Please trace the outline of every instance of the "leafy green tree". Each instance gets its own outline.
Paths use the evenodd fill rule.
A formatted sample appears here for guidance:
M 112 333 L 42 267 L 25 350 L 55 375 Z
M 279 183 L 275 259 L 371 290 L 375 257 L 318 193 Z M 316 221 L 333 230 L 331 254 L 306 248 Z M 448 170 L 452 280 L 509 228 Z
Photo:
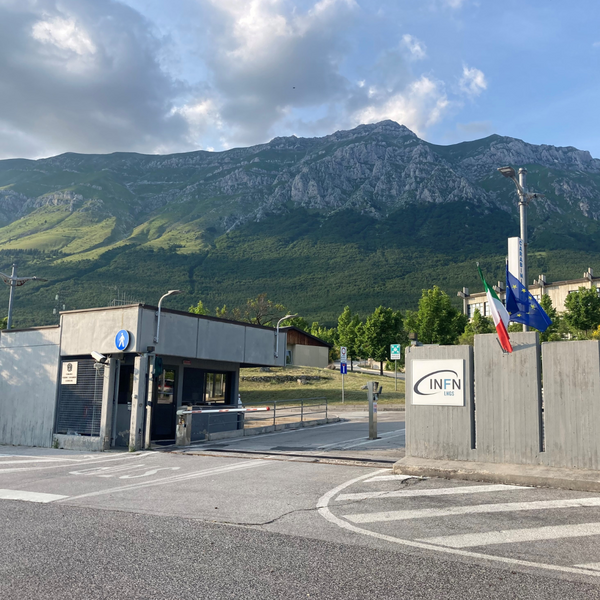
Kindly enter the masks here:
M 252 299 L 248 299 L 245 305 L 240 308 L 229 309 L 225 304 L 221 309 L 217 308 L 216 313 L 217 317 L 259 325 L 268 326 L 273 325 L 280 317 L 284 315 L 286 310 L 284 306 L 267 299 L 267 293 L 263 293 Z
M 309 332 L 312 335 L 321 339 L 331 345 L 329 353 L 329 360 L 332 361 L 339 358 L 339 352 L 337 348 L 337 332 L 336 328 L 327 328 L 323 326 L 320 326 L 318 322 L 313 322 Z
M 565 305 L 566 311 L 564 315 L 564 319 L 568 326 L 577 336 L 584 339 L 589 337 L 589 332 L 597 328 L 600 323 L 600 299 L 595 288 L 587 289 L 581 286 L 578 291 L 570 293 L 565 300 Z
M 548 294 L 544 294 L 539 303 L 553 323 L 545 331 L 540 333 L 540 342 L 555 341 L 559 341 L 562 337 L 560 332 L 561 324 L 561 318 L 557 310 L 553 307 L 551 298 Z
M 449 296 L 436 285 L 432 289 L 423 290 L 414 324 L 419 341 L 426 344 L 455 344 L 468 323 L 468 318 L 456 309 L 451 303 Z
M 385 308 L 380 305 L 372 314 L 368 316 L 361 330 L 361 345 L 369 357 L 380 362 L 380 375 L 383 376 L 383 362 L 390 359 L 390 345 L 397 342 L 402 333 L 402 317 L 400 313 L 394 311 L 390 308 Z
M 8 317 L 4 317 L 3 319 L 0 319 L 0 330 L 6 329 L 8 320 Z
M 311 327 L 306 320 L 302 317 L 296 317 L 292 319 L 288 319 L 282 322 L 281 326 L 289 326 L 296 327 L 301 330 L 306 332 L 310 332 Z
M 197 304 L 198 305 L 193 305 L 188 308 L 188 312 L 193 314 L 204 315 L 208 315 L 209 313 L 208 309 L 206 309 L 202 301 L 200 299 Z
M 458 343 L 464 345 L 474 345 L 474 335 L 479 334 L 492 333 L 496 331 L 492 320 L 481 315 L 479 309 L 475 309 L 472 321 L 467 323 L 463 332 L 458 339 Z
M 360 319 L 358 315 L 352 315 L 350 309 L 347 305 L 344 310 L 340 315 L 338 321 L 337 333 L 339 346 L 347 348 L 347 352 L 351 365 L 351 371 L 353 371 L 353 360 L 359 357 L 357 338 L 357 329 L 360 324 Z

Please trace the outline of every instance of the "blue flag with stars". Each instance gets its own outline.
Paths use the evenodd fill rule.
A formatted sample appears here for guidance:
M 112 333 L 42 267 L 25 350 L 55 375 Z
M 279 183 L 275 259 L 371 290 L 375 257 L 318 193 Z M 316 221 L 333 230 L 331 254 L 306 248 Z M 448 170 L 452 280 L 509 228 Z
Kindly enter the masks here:
M 552 324 L 551 320 L 537 301 L 520 281 L 509 272 L 507 264 L 506 275 L 506 308 L 511 321 L 530 326 L 543 332 Z

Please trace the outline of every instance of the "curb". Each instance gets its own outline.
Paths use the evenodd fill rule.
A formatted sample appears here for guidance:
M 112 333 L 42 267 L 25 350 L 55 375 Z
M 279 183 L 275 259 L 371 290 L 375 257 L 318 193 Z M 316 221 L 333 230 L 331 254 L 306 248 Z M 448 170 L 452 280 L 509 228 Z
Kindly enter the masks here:
M 563 489 L 587 492 L 600 492 L 600 472 L 584 470 L 547 467 L 531 465 L 480 463 L 470 463 L 463 461 L 448 461 L 407 457 L 395 463 L 392 471 L 397 474 L 411 475 L 425 477 L 434 477 L 504 484 Z

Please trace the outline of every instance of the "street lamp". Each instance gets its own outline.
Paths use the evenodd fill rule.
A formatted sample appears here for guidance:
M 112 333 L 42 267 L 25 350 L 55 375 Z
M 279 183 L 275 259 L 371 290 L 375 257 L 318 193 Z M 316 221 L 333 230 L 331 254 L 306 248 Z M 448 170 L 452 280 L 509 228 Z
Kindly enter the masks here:
M 293 315 L 288 314 L 280 319 L 277 324 L 276 329 L 275 335 L 276 345 L 275 352 L 274 354 L 275 358 L 278 358 L 278 354 L 279 338 L 278 334 L 279 332 L 279 328 L 282 321 L 289 319 L 294 318 L 298 316 L 297 314 Z
M 513 181 L 516 187 L 519 198 L 520 228 L 520 234 L 523 244 L 523 280 L 521 283 L 528 289 L 527 251 L 528 244 L 527 239 L 527 206 L 532 199 L 543 198 L 543 194 L 531 193 L 527 193 L 526 180 L 527 171 L 524 167 L 519 169 L 519 178 L 517 179 L 515 170 L 509 166 L 505 166 L 497 169 L 503 176 Z M 528 331 L 528 326 L 523 324 L 523 331 Z
M 161 308 L 162 302 L 166 297 L 185 293 L 179 290 L 170 290 L 161 297 L 158 304 L 157 319 L 157 323 L 156 334 L 154 337 L 154 343 L 158 343 L 159 341 L 160 320 L 161 316 Z
M 17 277 L 16 272 L 16 264 L 12 264 L 12 272 L 10 276 L 0 272 L 0 276 L 6 285 L 10 286 L 9 300 L 7 324 L 7 330 L 11 330 L 14 293 L 15 287 L 21 286 L 28 282 L 33 280 L 45 282 L 49 280 L 35 277 Z

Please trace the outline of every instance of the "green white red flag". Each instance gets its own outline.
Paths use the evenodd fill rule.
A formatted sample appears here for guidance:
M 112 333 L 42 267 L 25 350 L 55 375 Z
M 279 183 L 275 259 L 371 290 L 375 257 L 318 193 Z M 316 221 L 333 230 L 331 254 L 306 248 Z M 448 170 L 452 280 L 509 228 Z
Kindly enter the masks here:
M 478 265 L 479 275 L 484 285 L 489 309 L 495 325 L 497 333 L 502 349 L 506 352 L 511 353 L 513 349 L 510 342 L 508 333 L 509 315 L 505 307 L 493 289 L 487 283 Z

